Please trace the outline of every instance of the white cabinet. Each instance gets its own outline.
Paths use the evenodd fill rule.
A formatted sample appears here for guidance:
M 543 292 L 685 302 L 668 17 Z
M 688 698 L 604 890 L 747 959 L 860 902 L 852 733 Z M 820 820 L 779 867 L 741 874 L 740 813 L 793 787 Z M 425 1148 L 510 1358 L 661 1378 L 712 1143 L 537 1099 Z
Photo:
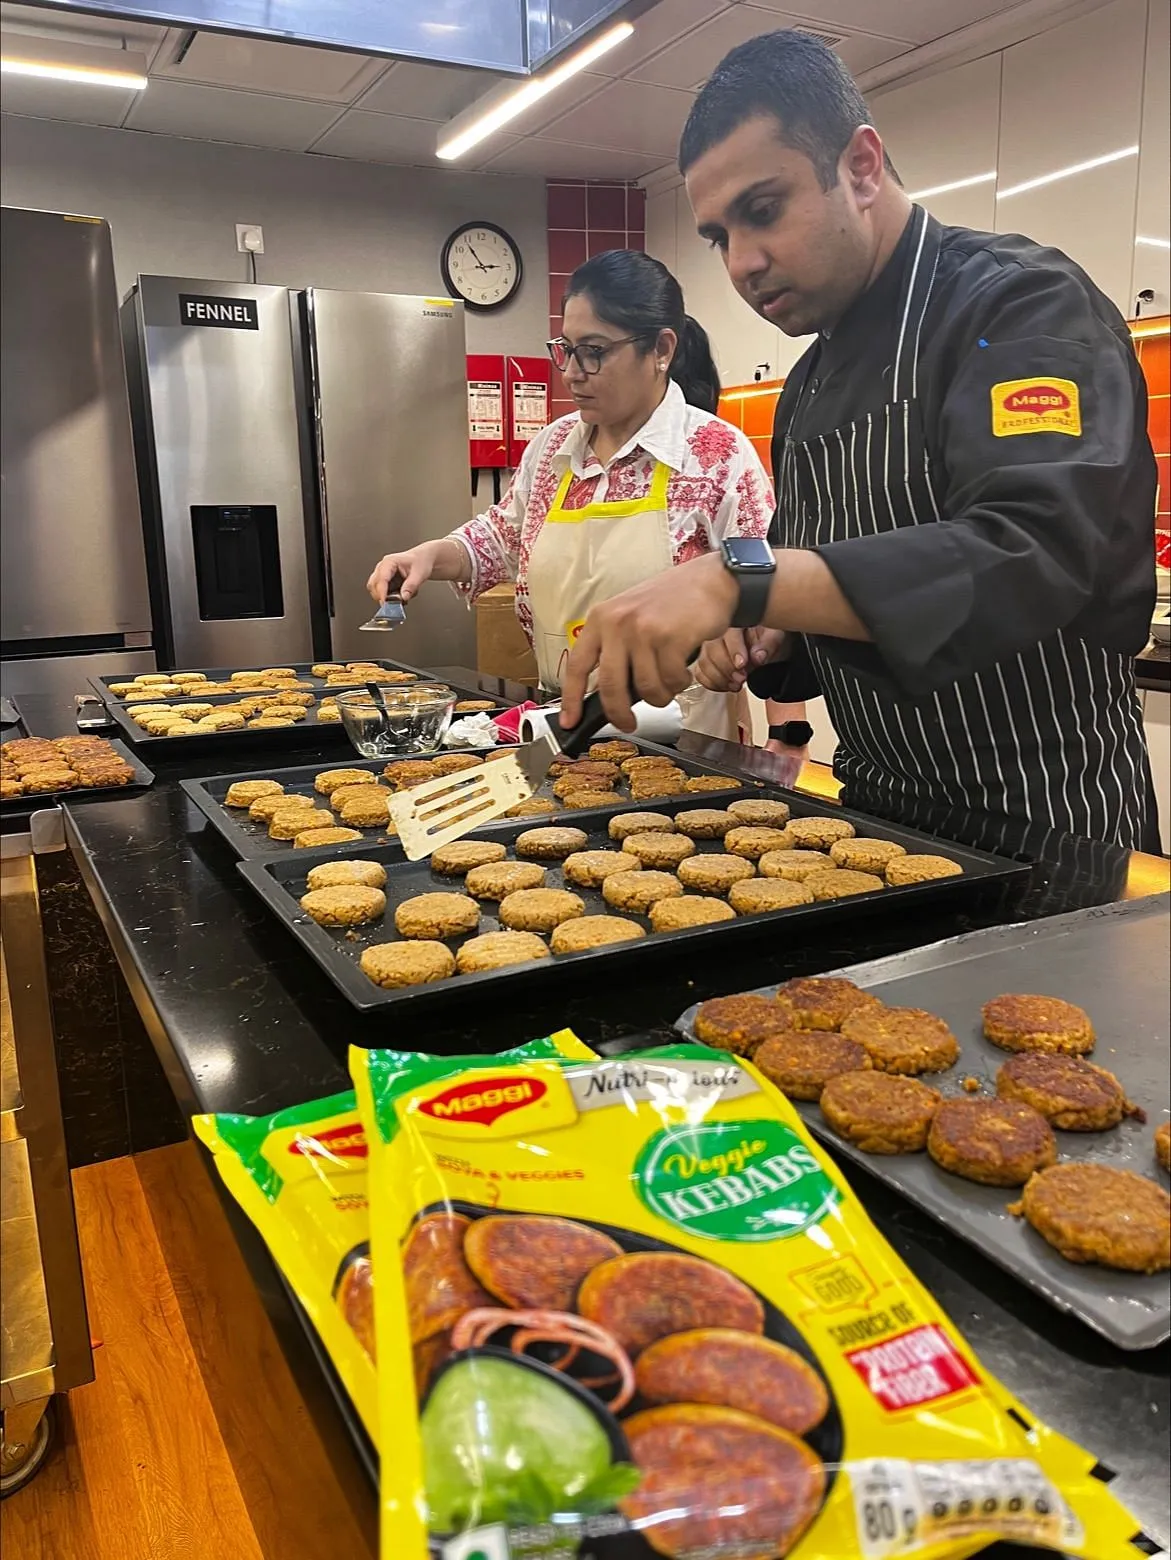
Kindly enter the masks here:
M 948 184 L 992 174 L 992 179 L 936 195 L 926 195 L 921 202 L 941 223 L 991 231 L 995 226 L 995 179 L 999 138 L 1001 55 L 997 53 L 903 87 L 896 87 L 875 97 L 871 105 L 874 121 L 907 191 L 913 195 Z
M 1171 249 L 1166 247 L 1171 235 L 1171 9 L 1166 0 L 1150 0 L 1146 46 L 1141 133 L 1131 299 L 1147 288 L 1156 294 L 1146 313 L 1171 313 Z
M 1147 0 L 1117 0 L 1004 51 L 996 231 L 1024 233 L 1036 241 L 1058 247 L 1081 265 L 1124 314 L 1131 314 L 1136 202 L 1147 25 Z M 1129 154 L 1115 161 L 1008 195 L 1015 187 L 1130 148 Z

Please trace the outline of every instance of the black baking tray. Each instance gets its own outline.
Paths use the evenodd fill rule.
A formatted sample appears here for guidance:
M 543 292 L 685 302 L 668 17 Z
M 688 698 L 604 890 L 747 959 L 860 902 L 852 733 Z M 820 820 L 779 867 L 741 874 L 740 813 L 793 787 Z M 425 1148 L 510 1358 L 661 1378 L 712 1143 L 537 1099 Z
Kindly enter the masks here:
M 325 678 L 313 676 L 310 669 L 315 662 L 286 662 L 298 677 L 311 685 L 305 690 L 326 698 L 345 691 L 359 690 L 367 686 L 359 676 L 346 684 L 327 684 Z M 453 689 L 463 697 L 481 699 L 486 697 L 481 690 L 456 685 L 446 678 L 438 678 L 428 670 L 385 658 L 372 659 L 372 663 L 386 670 L 404 672 L 426 682 L 440 682 Z M 89 678 L 90 683 L 108 705 L 124 704 L 128 696 L 112 694 L 110 684 L 131 680 L 124 675 Z M 260 667 L 205 668 L 174 668 L 180 674 L 202 674 L 211 681 L 228 682 L 233 672 L 262 671 Z M 239 693 L 222 697 L 244 697 L 250 690 L 242 688 Z M 216 696 L 212 695 L 205 702 L 212 702 Z M 179 696 L 171 695 L 172 701 Z
M 986 929 L 837 971 L 892 1005 L 923 1008 L 944 1018 L 962 1044 L 955 1066 L 926 1080 L 950 1097 L 963 1094 L 962 1080 L 975 1077 L 985 1098 L 995 1094 L 995 1073 L 1010 1055 L 982 1037 L 981 1005 L 1004 992 L 1034 992 L 1063 997 L 1088 1010 L 1099 1037 L 1089 1059 L 1117 1075 L 1129 1098 L 1147 1111 L 1146 1123 L 1130 1117 L 1105 1132 L 1057 1132 L 1060 1159 L 1110 1164 L 1169 1184 L 1153 1155 L 1153 1129 L 1168 1118 L 1171 1101 L 1171 1034 L 1165 976 L 1171 924 L 1171 894 L 1080 910 L 1040 921 Z M 867 1155 L 832 1132 L 815 1103 L 792 1101 L 808 1128 L 838 1153 L 858 1163 L 1060 1308 L 1072 1313 L 1125 1350 L 1151 1348 L 1171 1335 L 1171 1285 L 1166 1274 L 1144 1275 L 1067 1262 L 1025 1222 L 1005 1212 L 1020 1191 L 979 1185 L 942 1171 L 927 1154 Z M 695 1006 L 680 1016 L 675 1027 L 694 1039 Z M 759 988 L 771 997 L 776 987 Z
M 276 769 L 268 768 L 245 773 L 237 772 L 181 781 L 183 790 L 241 858 L 271 858 L 288 852 L 288 842 L 270 840 L 265 826 L 250 821 L 245 810 L 228 809 L 223 803 L 229 786 L 238 781 L 273 779 L 283 784 L 287 793 L 315 795 L 314 778 L 325 769 L 342 767 L 368 770 L 376 778 L 392 759 L 358 759 Z M 577 818 L 607 816 L 617 810 L 660 811 L 657 799 L 636 801 L 618 792 L 613 806 L 585 812 L 561 808 L 544 818 L 529 817 L 527 826 L 576 824 Z M 761 796 L 794 802 L 789 793 L 765 789 L 751 780 L 742 780 L 740 789 L 689 795 L 688 806 L 717 806 L 724 801 Z M 713 766 L 682 754 L 642 743 L 636 745 L 645 753 L 669 754 L 674 762 L 689 776 L 715 772 Z M 370 840 L 388 842 L 383 831 L 372 829 L 364 831 Z M 481 755 L 493 749 L 444 749 L 439 752 L 468 752 Z M 552 798 L 551 778 L 535 794 Z M 402 756 L 423 758 L 440 756 L 440 753 Z M 320 805 L 328 808 L 328 798 L 320 796 Z
M 144 765 L 130 749 L 119 740 L 102 737 L 120 757 L 134 769 L 134 777 L 123 786 L 83 787 L 53 792 L 42 792 L 2 801 L 0 808 L 5 822 L 28 817 L 40 808 L 56 806 L 65 801 L 72 802 L 93 798 L 107 800 L 120 796 L 137 793 L 153 785 L 156 777 L 153 771 Z M 5 741 L 19 740 L 13 733 Z M 75 732 L 61 735 L 80 735 Z
M 428 861 L 407 862 L 399 845 L 358 842 L 339 847 L 287 851 L 273 859 L 239 861 L 238 870 L 356 1009 L 366 1012 L 429 1008 L 460 1001 L 489 984 L 509 992 L 558 979 L 563 972 L 605 964 L 606 971 L 654 956 L 657 952 L 701 946 L 707 958 L 713 946 L 775 924 L 783 937 L 783 929 L 815 921 L 818 925 L 937 902 L 951 903 L 1028 871 L 1020 864 L 866 817 L 849 809 L 833 808 L 833 815 L 853 822 L 860 836 L 894 841 L 915 852 L 944 853 L 963 867 L 963 875 L 667 933 L 651 933 L 643 939 L 476 975 L 455 975 L 446 981 L 395 990 L 378 989 L 360 970 L 358 960 L 365 946 L 399 939 L 393 925 L 393 909 L 404 899 L 439 889 L 460 892 L 460 880 L 434 875 Z M 308 870 L 319 863 L 350 858 L 377 860 L 387 869 L 387 912 L 376 924 L 352 928 L 322 928 L 299 910 Z M 622 810 L 653 810 L 674 816 L 679 811 L 718 804 L 719 797 L 693 795 L 624 805 L 602 811 L 513 820 L 482 826 L 475 834 L 511 847 L 520 832 L 549 824 L 579 827 L 589 835 L 586 849 L 615 848 L 607 833 L 609 817 Z M 559 863 L 541 863 L 547 867 L 546 887 L 568 887 L 584 899 L 586 913 L 612 913 L 599 891 L 563 883 Z M 795 816 L 821 815 L 827 809 L 814 798 L 785 794 Z M 492 903 L 482 908 L 479 932 L 499 930 Z M 721 793 L 726 802 L 740 795 L 769 796 L 768 790 L 756 786 L 743 792 Z M 696 841 L 699 852 L 719 851 L 720 841 Z M 647 930 L 650 922 L 634 914 Z
M 285 748 L 315 744 L 332 739 L 343 749 L 350 745 L 341 721 L 321 723 L 316 718 L 317 706 L 308 707 L 305 719 L 291 726 L 262 729 L 247 727 L 231 731 L 209 732 L 197 735 L 157 736 L 138 726 L 131 718 L 125 705 L 111 701 L 106 706 L 108 713 L 133 745 L 150 749 L 168 757 L 179 752 L 201 753 L 241 744 L 271 748 Z M 245 694 L 215 695 L 200 701 L 215 706 L 232 704 Z

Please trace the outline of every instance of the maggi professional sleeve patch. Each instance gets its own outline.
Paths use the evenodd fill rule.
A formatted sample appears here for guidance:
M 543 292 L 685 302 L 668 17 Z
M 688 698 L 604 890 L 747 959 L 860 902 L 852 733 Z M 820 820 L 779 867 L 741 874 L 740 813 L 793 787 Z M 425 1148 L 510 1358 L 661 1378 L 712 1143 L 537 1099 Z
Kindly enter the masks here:
M 1082 431 L 1078 385 L 1072 381 L 1060 378 L 1031 378 L 996 383 L 991 388 L 992 435 L 1000 437 L 1043 432 L 1055 432 L 1078 437 Z

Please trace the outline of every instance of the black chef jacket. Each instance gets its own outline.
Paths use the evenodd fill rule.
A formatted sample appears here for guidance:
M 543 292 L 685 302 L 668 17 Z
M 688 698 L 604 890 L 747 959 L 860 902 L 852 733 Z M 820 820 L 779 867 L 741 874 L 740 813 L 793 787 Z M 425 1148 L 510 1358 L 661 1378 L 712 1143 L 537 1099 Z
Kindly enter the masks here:
M 872 811 L 913 820 L 919 805 L 947 803 L 947 764 L 922 710 L 956 697 L 965 727 L 978 720 L 984 778 L 973 772 L 949 800 L 1053 823 L 1067 831 L 1137 845 L 1117 823 L 1127 776 L 1081 807 L 1073 769 L 1094 766 L 1093 733 L 1127 696 L 1121 669 L 1101 680 L 1096 657 L 1112 657 L 1118 669 L 1146 644 L 1155 597 L 1153 520 L 1157 471 L 1146 430 L 1146 389 L 1124 318 L 1080 268 L 1062 254 L 1017 235 L 941 227 L 916 207 L 889 263 L 833 330 L 822 333 L 790 374 L 777 406 L 772 450 L 778 505 L 772 536 L 777 545 L 814 546 L 871 635 L 871 644 L 819 637 L 797 642 L 793 659 L 754 672 L 749 684 L 757 695 L 791 702 L 825 692 L 842 743 L 835 769 L 846 781 L 845 800 Z M 889 412 L 895 374 L 907 382 L 908 311 L 916 307 L 915 399 L 896 451 L 928 467 L 931 500 L 889 526 L 826 541 L 820 510 L 874 476 L 875 466 L 846 459 L 847 441 Z M 870 751 L 870 767 L 849 763 L 851 723 L 843 706 L 858 702 L 859 688 L 901 711 L 914 704 L 918 726 L 887 777 L 868 737 L 891 726 L 854 723 Z M 1005 682 L 1003 669 L 1042 642 L 1059 642 L 1070 674 L 1029 688 Z M 995 702 L 972 697 L 996 677 L 1020 712 L 1015 730 L 1000 729 Z M 1029 765 L 1047 761 L 1053 770 L 1064 770 L 1064 790 L 1052 803 L 1039 799 Z M 1145 757 L 1122 727 L 1144 814 L 1152 791 Z M 1049 759 L 1020 740 L 1026 708 Z M 929 796 L 914 797 L 916 760 L 934 777 Z M 936 248 L 929 278 L 920 262 L 924 237 Z M 818 489 L 794 487 L 793 473 L 807 469 Z M 1042 730 L 1050 708 L 1063 733 Z M 919 730 L 936 752 L 918 752 Z M 829 461 L 841 450 L 840 480 Z M 867 493 L 852 502 L 865 514 Z M 797 457 L 785 475 L 786 450 Z

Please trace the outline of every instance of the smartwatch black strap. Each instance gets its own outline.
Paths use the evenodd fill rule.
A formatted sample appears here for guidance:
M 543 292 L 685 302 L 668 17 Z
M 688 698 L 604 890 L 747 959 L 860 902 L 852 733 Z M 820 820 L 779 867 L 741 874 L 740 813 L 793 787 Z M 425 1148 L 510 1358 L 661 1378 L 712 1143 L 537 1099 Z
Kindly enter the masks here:
M 734 571 L 739 589 L 739 601 L 731 625 L 739 630 L 758 626 L 764 618 L 773 580 L 773 572 Z

